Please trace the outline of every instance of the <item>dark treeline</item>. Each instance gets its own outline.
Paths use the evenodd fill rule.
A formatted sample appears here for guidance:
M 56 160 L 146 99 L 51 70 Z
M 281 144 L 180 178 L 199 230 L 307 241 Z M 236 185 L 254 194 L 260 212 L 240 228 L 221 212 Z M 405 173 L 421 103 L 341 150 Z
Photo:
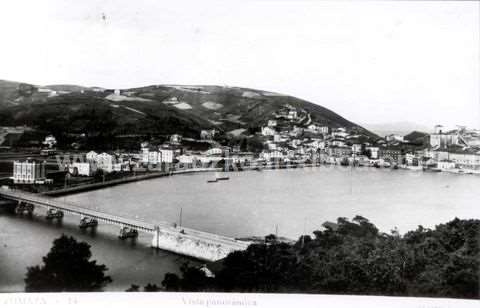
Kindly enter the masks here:
M 445 224 L 437 225 L 434 230 L 421 227 L 402 236 L 395 230 L 389 234 L 381 233 L 373 224 L 363 217 L 357 216 L 351 221 L 340 217 L 335 224 L 324 224 L 324 231 L 314 231 L 314 237 L 302 236 L 294 245 L 277 242 L 272 235 L 265 244 L 252 244 L 247 250 L 232 253 L 223 260 L 214 278 L 209 278 L 198 268 L 183 266 L 181 277 L 171 273 L 165 275 L 162 285 L 164 290 L 176 291 L 278 292 L 387 295 L 470 298 L 479 298 L 479 248 L 480 220 L 465 220 L 455 219 Z
M 143 287 L 143 291 L 205 291 L 228 292 L 267 292 L 378 295 L 467 298 L 479 298 L 480 220 L 464 220 L 456 219 L 431 229 L 420 227 L 401 236 L 396 230 L 388 234 L 379 232 L 376 226 L 363 217 L 357 216 L 351 221 L 340 217 L 336 224 L 326 223 L 322 231 L 315 231 L 313 236 L 302 236 L 293 245 L 278 241 L 274 235 L 267 236 L 264 243 L 250 245 L 247 250 L 234 252 L 224 259 L 208 266 L 214 271 L 215 276 L 205 267 L 198 268 L 184 264 L 181 268 L 181 276 L 168 272 L 160 285 L 150 283 Z M 43 259 L 43 265 L 29 267 L 26 277 L 26 291 L 40 292 L 53 291 L 98 291 L 113 280 L 106 274 L 107 268 L 93 260 L 89 245 L 65 235 L 54 241 L 52 249 Z M 133 285 L 127 291 L 141 291 L 141 286 Z

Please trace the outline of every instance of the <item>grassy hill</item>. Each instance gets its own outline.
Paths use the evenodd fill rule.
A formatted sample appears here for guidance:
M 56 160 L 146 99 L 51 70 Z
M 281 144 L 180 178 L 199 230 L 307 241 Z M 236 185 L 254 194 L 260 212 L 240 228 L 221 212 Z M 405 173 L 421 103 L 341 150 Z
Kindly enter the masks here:
M 358 132 L 375 138 L 375 135 L 326 108 L 291 96 L 252 89 L 234 87 L 158 85 L 116 91 L 70 85 L 46 86 L 40 88 L 58 91 L 69 91 L 61 94 L 42 91 L 37 86 L 14 82 L 0 81 L 0 123 L 5 126 L 26 125 L 64 139 L 68 137 L 82 134 L 90 138 L 98 138 L 102 142 L 107 142 L 113 137 L 129 135 L 141 135 L 152 136 L 179 133 L 189 137 L 198 138 L 201 129 L 215 128 L 223 132 L 253 128 L 257 128 L 273 117 L 274 113 L 286 105 L 294 106 L 308 115 L 304 123 L 307 124 L 312 122 L 333 127 L 357 128 Z

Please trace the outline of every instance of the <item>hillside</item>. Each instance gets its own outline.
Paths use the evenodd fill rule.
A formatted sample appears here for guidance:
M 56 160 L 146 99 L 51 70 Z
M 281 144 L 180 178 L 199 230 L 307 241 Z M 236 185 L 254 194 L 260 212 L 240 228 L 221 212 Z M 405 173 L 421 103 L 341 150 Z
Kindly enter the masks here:
M 118 91 L 69 85 L 55 85 L 41 87 L 20 83 L 0 81 L 0 123 L 4 126 L 26 125 L 52 134 L 70 136 L 82 134 L 92 137 L 115 137 L 127 135 L 146 135 L 151 136 L 178 133 L 197 139 L 201 130 L 214 128 L 224 133 L 232 131 L 245 134 L 252 129 L 257 130 L 281 108 L 288 105 L 298 108 L 305 116 L 299 120 L 299 126 L 314 123 L 334 128 L 339 127 L 354 129 L 359 133 L 371 137 L 376 137 L 374 134 L 351 122 L 330 110 L 323 107 L 291 96 L 259 90 L 235 87 L 158 85 L 127 89 Z

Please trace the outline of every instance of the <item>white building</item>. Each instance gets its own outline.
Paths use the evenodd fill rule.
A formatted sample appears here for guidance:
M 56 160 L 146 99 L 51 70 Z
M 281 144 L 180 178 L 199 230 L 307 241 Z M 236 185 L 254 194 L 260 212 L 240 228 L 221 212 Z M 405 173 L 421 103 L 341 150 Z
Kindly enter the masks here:
M 356 154 L 360 154 L 362 150 L 362 145 L 360 144 L 353 144 L 352 147 L 352 152 Z
M 148 159 L 147 163 L 150 164 L 156 165 L 157 164 L 160 162 L 159 155 L 160 157 L 159 152 L 155 151 L 149 151 L 148 154 Z
M 148 164 L 149 162 L 149 152 L 150 152 L 148 147 L 142 147 L 141 158 L 141 162 L 144 164 Z
M 48 135 L 47 137 L 46 135 L 44 142 L 43 140 L 43 144 L 47 146 L 49 148 L 54 148 L 57 143 L 57 142 L 56 138 L 52 135 Z
M 70 174 L 81 176 L 92 176 L 94 172 L 94 166 L 92 162 L 74 162 L 73 164 L 69 165 L 68 169 Z
M 330 144 L 332 145 L 330 146 L 334 146 L 341 147 L 345 146 L 345 141 L 341 139 L 336 139 L 332 140 Z
M 371 147 L 366 147 L 366 150 L 370 152 L 370 158 L 373 159 L 378 159 L 379 155 L 379 149 L 378 147 L 374 147 L 370 146 Z
M 319 134 L 324 134 L 324 135 L 328 134 L 329 128 L 326 126 L 320 126 L 316 124 L 311 124 L 307 127 L 308 131 Z
M 214 129 L 209 129 L 211 130 L 201 130 L 200 137 L 203 140 L 212 140 L 218 132 L 218 131 Z
M 178 134 L 174 134 L 170 136 L 170 142 L 173 144 L 181 144 L 182 140 L 182 136 Z
M 260 157 L 268 161 L 276 159 L 280 159 L 284 158 L 284 156 L 282 152 L 278 150 L 273 150 L 271 151 L 264 151 L 260 153 Z
M 158 158 L 161 163 L 173 163 L 174 157 L 174 151 L 170 149 L 160 149 L 158 154 L 159 158 Z
M 433 151 L 433 157 L 437 162 L 444 161 L 450 161 L 456 163 L 460 166 L 463 167 L 476 169 L 480 169 L 480 153 L 458 152 L 437 151 Z
M 114 156 L 104 152 L 104 153 L 97 155 L 96 161 L 98 170 L 99 169 L 101 169 L 106 172 L 111 172 L 115 171 L 113 169 L 114 160 L 115 160 Z
M 276 127 L 277 125 L 277 121 L 275 120 L 268 120 L 268 122 L 267 126 L 270 127 Z
M 206 151 L 206 155 L 211 156 L 216 156 L 221 155 L 223 154 L 223 150 L 220 148 L 211 148 Z
M 86 160 L 89 161 L 96 161 L 97 159 L 98 154 L 94 151 L 91 151 L 86 154 Z
M 291 111 L 290 109 L 287 115 L 287 118 L 293 120 L 297 119 L 298 115 L 297 111 L 293 109 Z
M 267 127 L 262 127 L 261 134 L 264 136 L 273 136 L 277 133 L 276 130 L 270 127 L 266 126 Z
M 47 184 L 53 182 L 51 179 L 46 178 L 45 166 L 45 162 L 40 162 L 33 160 L 28 160 L 24 161 L 25 162 L 15 161 L 13 165 L 13 175 L 11 178 L 15 184 Z
M 187 155 L 181 155 L 177 157 L 179 158 L 178 159 L 179 163 L 186 164 L 192 164 L 195 160 L 195 156 Z
M 459 137 L 457 133 L 440 133 L 436 134 L 431 134 L 430 137 L 430 146 L 433 148 L 445 148 L 451 145 L 459 145 Z
M 445 160 L 443 161 L 441 161 L 437 162 L 437 167 L 441 169 L 454 169 L 456 164 L 454 164 L 456 163 L 451 161 Z

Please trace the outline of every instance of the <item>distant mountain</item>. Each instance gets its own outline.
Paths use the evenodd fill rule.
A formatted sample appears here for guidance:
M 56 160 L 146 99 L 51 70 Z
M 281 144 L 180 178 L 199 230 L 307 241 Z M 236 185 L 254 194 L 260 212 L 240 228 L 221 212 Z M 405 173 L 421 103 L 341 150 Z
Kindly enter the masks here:
M 0 124 L 5 125 L 27 125 L 50 133 L 70 135 L 85 134 L 89 136 L 156 135 L 178 133 L 191 137 L 198 138 L 200 130 L 215 128 L 222 132 L 234 131 L 246 134 L 264 124 L 277 111 L 287 104 L 302 110 L 307 114 L 302 124 L 315 123 L 332 127 L 343 127 L 355 130 L 360 134 L 370 137 L 378 136 L 324 107 L 287 95 L 259 90 L 235 87 L 212 86 L 158 85 L 118 90 L 68 85 L 53 85 L 41 87 L 17 82 L 0 81 Z
M 413 131 L 430 132 L 433 128 L 428 127 L 424 125 L 406 121 L 401 122 L 379 123 L 373 124 L 369 124 L 363 123 L 362 126 L 371 131 L 377 134 L 382 137 L 385 137 L 386 135 L 395 134 L 401 135 L 403 136 Z
M 42 88 L 48 89 L 56 91 L 73 92 L 79 92 L 83 90 L 88 90 L 91 88 L 76 85 L 72 85 L 64 84 L 62 85 L 51 85 L 43 86 Z

